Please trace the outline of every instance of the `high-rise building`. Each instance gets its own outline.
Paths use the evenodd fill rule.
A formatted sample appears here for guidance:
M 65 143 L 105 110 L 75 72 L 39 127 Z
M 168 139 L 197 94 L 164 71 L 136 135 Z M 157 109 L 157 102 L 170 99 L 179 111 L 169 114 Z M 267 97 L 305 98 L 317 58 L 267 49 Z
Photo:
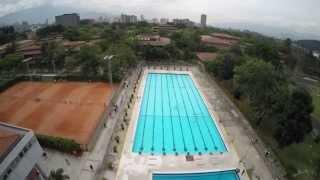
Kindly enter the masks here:
M 9 125 L 4 123 L 0 123 L 0 179 L 3 180 L 18 180 L 23 179 L 30 180 L 28 179 L 44 180 L 48 178 L 47 176 L 48 172 L 45 172 L 45 169 L 43 169 L 43 164 L 39 166 L 39 163 L 43 154 L 43 151 L 38 142 L 33 132 L 30 130 Z
M 140 15 L 140 20 L 141 22 L 145 21 L 144 15 Z
M 129 15 L 121 14 L 120 21 L 122 23 L 137 23 L 138 19 L 137 21 L 137 16 L 133 15 Z
M 207 16 L 204 14 L 202 14 L 201 17 L 201 25 L 202 27 L 206 27 L 206 22 Z
M 194 22 L 193 22 L 186 18 L 187 19 L 173 19 L 173 24 L 176 25 L 183 25 L 189 27 L 190 27 L 194 26 Z
M 70 14 L 65 14 L 58 16 L 55 17 L 56 23 L 56 24 L 65 26 L 69 26 L 74 27 L 79 25 L 80 21 L 80 16 L 78 14 L 74 13 Z

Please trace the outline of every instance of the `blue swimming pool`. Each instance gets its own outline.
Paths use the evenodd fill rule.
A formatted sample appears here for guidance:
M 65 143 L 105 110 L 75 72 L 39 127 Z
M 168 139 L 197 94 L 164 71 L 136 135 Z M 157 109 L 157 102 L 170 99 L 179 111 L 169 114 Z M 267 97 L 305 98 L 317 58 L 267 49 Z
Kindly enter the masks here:
M 240 180 L 239 176 L 237 175 L 236 171 L 232 170 L 228 171 L 215 172 L 201 173 L 196 173 L 178 174 L 153 174 L 153 180 Z
M 133 147 L 133 152 L 151 154 L 184 154 L 209 153 L 226 152 L 227 150 L 220 134 L 202 98 L 191 77 L 187 74 L 176 74 L 154 73 L 148 73 L 146 80 L 145 87 L 140 109 Z

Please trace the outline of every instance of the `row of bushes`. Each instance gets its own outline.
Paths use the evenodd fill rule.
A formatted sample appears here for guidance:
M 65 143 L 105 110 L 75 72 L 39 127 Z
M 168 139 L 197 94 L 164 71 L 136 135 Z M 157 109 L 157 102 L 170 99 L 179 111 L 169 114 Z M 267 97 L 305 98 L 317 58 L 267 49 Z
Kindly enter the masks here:
M 1 80 L 0 83 L 0 92 L 1 92 L 7 89 L 11 86 L 25 79 L 22 77 L 15 77 L 14 79 L 8 80 Z
M 81 146 L 81 145 L 73 140 L 66 139 L 62 138 L 49 136 L 43 135 L 37 135 L 37 138 L 41 146 L 44 147 L 48 148 L 55 149 L 62 152 L 76 154 L 81 154 L 82 151 Z
M 98 82 L 103 81 L 107 82 L 108 80 L 108 76 L 91 76 L 73 75 L 63 75 L 51 77 L 47 77 L 36 75 L 34 76 L 32 76 L 32 80 L 35 81 L 39 81 L 54 80 L 58 80 L 75 81 L 95 81 L 93 82 L 100 81 Z M 28 77 L 23 78 L 26 80 L 30 78 Z

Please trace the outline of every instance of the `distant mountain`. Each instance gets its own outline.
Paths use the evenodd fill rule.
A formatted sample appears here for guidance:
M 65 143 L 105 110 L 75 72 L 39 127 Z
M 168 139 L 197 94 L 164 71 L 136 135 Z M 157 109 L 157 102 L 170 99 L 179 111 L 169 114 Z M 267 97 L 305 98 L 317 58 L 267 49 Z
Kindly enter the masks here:
M 247 30 L 257 32 L 265 35 L 274 37 L 282 39 L 289 38 L 293 39 L 294 40 L 309 39 L 313 39 L 320 40 L 320 35 L 318 34 L 307 33 L 303 32 L 297 31 L 293 28 L 278 27 L 274 26 L 259 24 L 244 22 L 243 23 L 237 22 L 228 22 L 224 23 L 214 23 L 214 26 L 216 26 L 224 28 L 230 28 L 234 29 Z
M 298 43 L 296 44 L 298 44 L 303 47 L 305 48 L 313 51 L 314 50 L 320 50 L 320 41 L 316 40 L 300 40 L 296 42 Z
M 104 13 L 94 12 L 82 9 L 71 7 L 65 7 L 49 5 L 42 5 L 44 6 L 40 6 L 28 9 L 6 15 L 2 17 L 0 17 L 0 24 L 12 24 L 18 22 L 27 21 L 27 22 L 32 24 L 37 23 L 42 23 L 46 22 L 47 18 L 50 22 L 54 22 L 54 17 L 57 15 L 68 13 L 76 13 L 80 14 L 80 18 L 97 18 L 101 16 L 111 16 L 110 14 L 106 13 Z

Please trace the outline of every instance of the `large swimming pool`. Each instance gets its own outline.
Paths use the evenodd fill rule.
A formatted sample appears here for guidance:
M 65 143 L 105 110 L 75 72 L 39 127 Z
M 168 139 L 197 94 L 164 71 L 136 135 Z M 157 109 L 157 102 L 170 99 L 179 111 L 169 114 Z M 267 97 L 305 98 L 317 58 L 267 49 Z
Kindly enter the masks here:
M 146 80 L 145 87 L 140 109 L 133 147 L 133 152 L 149 154 L 189 154 L 226 152 L 227 150 L 216 125 L 190 75 L 186 74 L 148 73 Z
M 239 176 L 237 175 L 236 171 L 232 170 L 230 171 L 215 172 L 203 173 L 177 174 L 153 174 L 153 180 L 240 180 Z

